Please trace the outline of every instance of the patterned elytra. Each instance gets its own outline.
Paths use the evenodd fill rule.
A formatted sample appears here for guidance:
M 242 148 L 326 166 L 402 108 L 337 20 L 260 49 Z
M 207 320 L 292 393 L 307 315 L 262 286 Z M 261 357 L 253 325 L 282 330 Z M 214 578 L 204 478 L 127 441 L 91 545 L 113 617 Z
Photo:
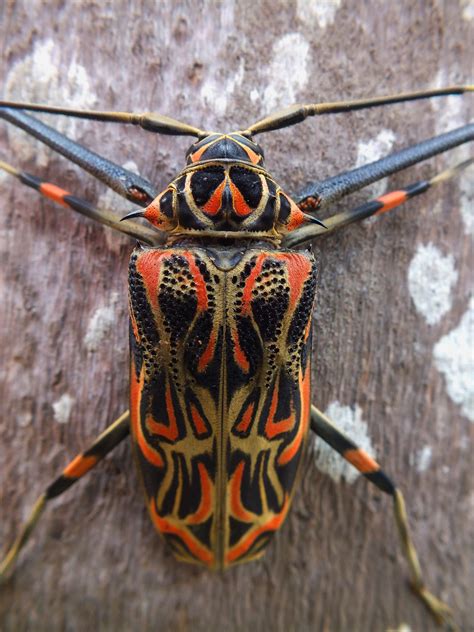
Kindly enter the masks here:
M 188 235 L 193 236 L 205 231 L 217 231 L 223 233 L 244 231 L 252 238 L 267 238 L 277 240 L 309 219 L 282 190 L 263 167 L 263 153 L 260 147 L 238 132 L 229 135 L 211 134 L 192 146 L 187 155 L 188 165 L 146 209 L 143 216 L 159 229 L 181 236 Z
M 58 496 L 86 474 L 131 432 L 151 517 L 179 559 L 218 569 L 259 557 L 288 512 L 309 423 L 310 349 L 310 321 L 315 292 L 315 266 L 311 254 L 288 250 L 324 232 L 297 228 L 306 220 L 322 223 L 304 214 L 299 208 L 315 209 L 411 165 L 472 140 L 474 127 L 468 125 L 412 146 L 370 164 L 308 186 L 301 195 L 298 208 L 263 168 L 263 153 L 250 136 L 296 124 L 308 116 L 354 110 L 417 99 L 474 91 L 474 86 L 453 86 L 443 89 L 346 102 L 295 105 L 262 119 L 241 132 L 216 135 L 158 114 L 83 111 L 2 101 L 0 115 L 79 164 L 126 198 L 144 205 L 153 200 L 145 211 L 132 211 L 125 219 L 143 216 L 168 233 L 165 239 L 147 228 L 126 226 L 122 231 L 149 244 L 167 244 L 157 248 L 135 249 L 130 264 L 131 411 L 126 411 L 66 466 L 36 502 L 20 533 L 0 564 L 0 579 L 4 578 L 25 545 L 49 500 Z M 199 139 L 187 152 L 187 166 L 158 198 L 151 182 L 90 151 L 16 108 L 131 123 L 158 133 L 195 136 Z M 456 627 L 449 608 L 426 589 L 414 545 L 411 539 L 403 495 L 375 460 L 340 432 L 324 414 L 311 405 L 311 430 L 391 498 L 413 589 L 439 622 L 452 629 Z M 329 219 L 331 230 L 396 207 L 463 171 L 472 161 L 466 161 L 429 179 L 389 193 Z M 118 229 L 119 223 L 83 199 L 1 161 L 0 168 L 56 202 Z
M 279 250 L 256 243 L 242 247 L 208 247 L 136 248 L 130 262 L 131 357 L 131 418 L 132 434 L 152 520 L 179 559 L 218 569 L 258 557 L 287 514 L 309 424 L 310 358 L 310 321 L 315 291 L 315 263 L 310 253 Z

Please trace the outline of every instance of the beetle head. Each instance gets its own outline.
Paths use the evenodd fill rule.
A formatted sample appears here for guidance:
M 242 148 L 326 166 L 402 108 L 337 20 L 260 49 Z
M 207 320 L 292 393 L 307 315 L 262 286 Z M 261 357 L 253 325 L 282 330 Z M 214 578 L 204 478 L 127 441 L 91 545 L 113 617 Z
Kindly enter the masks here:
M 264 158 L 263 149 L 248 137 L 238 132 L 234 132 L 230 134 L 211 134 L 199 140 L 189 148 L 186 155 L 187 161 L 187 165 L 209 160 L 224 160 L 244 162 L 250 163 L 254 165 L 263 166 Z

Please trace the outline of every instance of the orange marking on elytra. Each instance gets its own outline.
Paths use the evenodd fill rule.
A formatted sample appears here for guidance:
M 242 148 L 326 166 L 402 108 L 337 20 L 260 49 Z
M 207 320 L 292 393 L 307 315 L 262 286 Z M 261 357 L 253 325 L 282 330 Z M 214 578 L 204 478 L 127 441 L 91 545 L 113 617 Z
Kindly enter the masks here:
M 243 414 L 240 423 L 235 427 L 235 431 L 245 433 L 248 429 L 249 425 L 253 418 L 253 414 L 255 405 L 254 403 L 250 403 Z
M 130 321 L 134 337 L 136 342 L 138 343 L 139 341 L 139 336 L 138 327 L 135 316 L 131 308 L 129 310 L 130 317 Z
M 244 373 L 248 373 L 250 368 L 250 364 L 245 354 L 240 345 L 239 337 L 237 332 L 234 327 L 231 332 L 231 335 L 234 347 L 234 357 L 238 365 Z
M 297 253 L 287 253 L 277 257 L 284 260 L 286 264 L 288 277 L 288 282 L 290 291 L 289 302 L 289 308 L 294 311 L 297 301 L 301 295 L 305 281 L 308 279 L 311 268 L 311 265 L 307 258 L 302 256 Z
M 219 186 L 215 189 L 213 193 L 207 202 L 201 207 L 205 212 L 210 215 L 215 215 L 220 210 L 222 203 L 222 195 L 224 191 L 226 184 L 226 180 L 224 179 Z
M 161 274 L 161 269 L 164 257 L 169 257 L 169 254 L 153 250 L 143 252 L 139 255 L 136 266 L 137 267 L 137 271 L 141 276 L 147 291 L 148 298 L 155 313 L 159 311 L 158 298 L 158 290 Z
M 201 372 L 205 371 L 213 357 L 215 352 L 215 346 L 216 340 L 215 331 L 213 330 L 210 335 L 208 343 L 198 362 L 198 371 Z
M 408 197 L 407 193 L 402 190 L 398 190 L 386 194 L 377 198 L 377 201 L 383 204 L 383 207 L 374 213 L 374 215 L 378 215 L 388 211 L 403 203 L 407 201 Z
M 278 389 L 275 385 L 273 392 L 268 418 L 265 425 L 265 433 L 268 438 L 272 439 L 278 435 L 291 430 L 294 424 L 294 416 L 290 414 L 289 418 L 274 422 L 279 396 Z
M 301 418 L 303 436 L 305 436 L 310 424 L 311 389 L 310 381 L 311 379 L 311 373 L 308 366 L 302 380 L 300 380 L 301 385 L 300 388 L 300 394 L 302 405 L 302 420 Z
M 257 257 L 255 265 L 247 279 L 245 285 L 243 292 L 242 301 L 242 314 L 247 316 L 250 312 L 252 293 L 254 288 L 254 284 L 256 279 L 261 272 L 264 259 L 268 256 L 266 254 L 262 254 Z
M 169 384 L 166 386 L 165 401 L 166 409 L 169 421 L 169 425 L 163 424 L 165 423 L 155 421 L 150 415 L 147 416 L 146 421 L 146 425 L 150 433 L 158 435 L 171 441 L 176 441 L 179 435 L 176 417 Z
M 144 373 L 140 376 L 140 380 L 136 380 L 135 364 L 132 356 L 130 378 L 130 403 L 131 425 L 132 435 L 136 441 L 139 449 L 148 462 L 157 467 L 164 468 L 164 462 L 160 454 L 153 449 L 147 442 L 143 434 L 140 422 L 140 408 L 141 394 L 143 390 L 144 378 Z
M 309 426 L 310 390 L 310 371 L 306 371 L 305 379 L 300 379 L 300 388 L 301 414 L 297 433 L 292 442 L 286 447 L 278 458 L 278 465 L 285 465 L 293 459 L 299 450 L 303 440 L 306 435 Z
M 95 466 L 99 459 L 95 456 L 87 456 L 80 455 L 76 456 L 63 471 L 63 476 L 70 478 L 79 478 L 85 474 L 91 469 Z
M 198 302 L 198 307 L 200 311 L 206 311 L 208 308 L 208 295 L 204 278 L 197 265 L 196 264 L 194 256 L 190 253 L 186 252 L 184 255 L 188 263 L 195 285 L 195 290 Z
M 169 533 L 175 535 L 180 538 L 192 554 L 204 564 L 210 566 L 214 563 L 214 557 L 211 551 L 202 546 L 189 532 L 174 525 L 168 520 L 159 516 L 156 510 L 154 498 L 150 500 L 149 507 L 149 511 L 153 522 L 158 530 L 163 533 Z
M 46 197 L 54 201 L 64 207 L 68 208 L 70 206 L 64 200 L 65 196 L 71 195 L 69 192 L 51 183 L 45 183 L 40 184 L 39 189 L 40 193 Z
M 245 466 L 245 461 L 241 461 L 235 470 L 230 482 L 230 502 L 232 515 L 244 522 L 252 522 L 254 519 L 254 515 L 246 510 L 242 504 L 241 497 L 241 493 L 243 473 Z
M 200 504 L 195 513 L 189 516 L 185 521 L 189 524 L 198 524 L 203 522 L 208 518 L 212 508 L 212 483 L 206 468 L 203 463 L 199 462 L 198 467 L 201 485 L 201 499 Z
M 343 457 L 350 463 L 359 471 L 364 474 L 367 473 L 372 473 L 379 470 L 380 468 L 379 464 L 367 453 L 361 449 L 351 449 L 353 450 L 348 450 L 343 453 Z
M 191 417 L 195 430 L 195 431 L 198 436 L 208 434 L 208 429 L 206 423 L 194 404 L 191 404 L 190 408 L 191 412 Z
M 274 531 L 278 530 L 285 518 L 289 507 L 289 501 L 288 497 L 285 497 L 285 501 L 281 512 L 270 519 L 267 523 L 256 529 L 249 534 L 236 546 L 229 551 L 226 556 L 226 561 L 230 563 L 237 560 L 245 554 L 260 535 L 268 531 Z

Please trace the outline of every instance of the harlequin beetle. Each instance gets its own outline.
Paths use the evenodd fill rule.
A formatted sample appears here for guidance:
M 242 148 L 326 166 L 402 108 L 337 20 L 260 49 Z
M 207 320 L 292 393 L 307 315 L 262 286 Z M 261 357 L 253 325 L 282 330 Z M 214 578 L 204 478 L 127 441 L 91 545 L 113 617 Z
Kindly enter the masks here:
M 132 253 L 129 274 L 131 370 L 130 409 L 114 422 L 88 449 L 74 459 L 40 497 L 22 531 L 1 565 L 0 574 L 7 574 L 49 500 L 63 493 L 131 432 L 151 518 L 178 559 L 220 569 L 260 557 L 289 509 L 309 427 L 379 488 L 393 497 L 396 519 L 415 591 L 439 620 L 450 620 L 449 608 L 426 590 L 409 532 L 402 494 L 377 463 L 346 437 L 310 402 L 311 317 L 316 287 L 316 267 L 311 252 L 294 248 L 351 222 L 388 211 L 464 169 L 471 160 L 430 179 L 393 192 L 322 222 L 308 214 L 370 183 L 474 138 L 473 124 L 426 141 L 363 167 L 309 186 L 294 202 L 265 170 L 263 150 L 252 140 L 255 135 L 298 123 L 307 117 L 470 91 L 473 86 L 462 86 L 351 102 L 293 106 L 232 134 L 207 132 L 160 115 L 81 111 L 22 103 L 0 102 L 0 116 L 32 134 L 93 174 L 121 195 L 145 208 L 128 214 L 123 223 L 63 190 L 1 162 L 0 167 L 49 198 L 134 237 L 141 242 Z M 198 140 L 187 151 L 187 165 L 159 196 L 148 181 L 82 147 L 21 110 L 29 110 L 134 124 L 157 133 L 195 136 Z M 129 222 L 139 216 L 149 221 L 159 232 Z

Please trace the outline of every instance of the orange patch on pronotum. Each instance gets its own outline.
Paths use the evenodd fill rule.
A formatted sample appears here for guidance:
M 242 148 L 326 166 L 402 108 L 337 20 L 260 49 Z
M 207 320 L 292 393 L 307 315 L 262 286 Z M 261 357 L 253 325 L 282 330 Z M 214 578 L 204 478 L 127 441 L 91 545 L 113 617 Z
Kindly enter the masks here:
M 244 198 L 237 186 L 230 182 L 230 187 L 232 195 L 233 201 L 233 207 L 238 216 L 244 217 L 248 215 L 252 212 L 252 208 L 246 203 Z
M 207 202 L 203 205 L 202 209 L 209 215 L 214 215 L 218 212 L 221 207 L 222 203 L 222 196 L 224 189 L 226 185 L 225 179 L 215 190 Z

